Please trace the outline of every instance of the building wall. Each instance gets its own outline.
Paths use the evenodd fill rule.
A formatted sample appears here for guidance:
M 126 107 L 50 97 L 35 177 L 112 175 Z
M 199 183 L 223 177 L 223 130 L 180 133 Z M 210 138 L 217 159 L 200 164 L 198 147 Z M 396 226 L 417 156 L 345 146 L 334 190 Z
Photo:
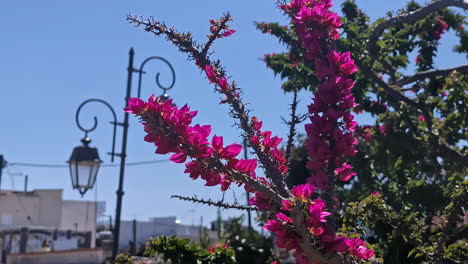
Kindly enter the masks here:
M 0 194 L 0 226 L 8 226 L 13 224 L 26 225 L 32 224 L 38 221 L 38 215 L 39 201 L 36 196 L 30 195 L 8 195 Z
M 178 224 L 175 223 L 177 217 L 165 217 L 157 218 L 150 218 L 150 221 L 136 221 L 136 242 L 137 246 L 143 245 L 152 237 L 164 235 L 169 236 L 176 235 L 181 238 L 188 238 L 195 242 L 199 243 L 200 231 L 200 226 L 193 226 Z M 122 221 L 121 224 L 119 247 L 122 249 L 129 248 L 129 241 L 133 241 L 133 221 Z M 208 236 L 214 240 L 212 241 L 217 241 L 217 231 L 208 231 Z
M 36 226 L 41 228 L 45 227 L 48 228 L 83 232 L 88 231 L 92 232 L 91 242 L 92 241 L 91 247 L 95 247 L 96 227 L 96 203 L 89 201 L 70 201 L 62 199 L 62 190 L 34 190 L 29 192 L 15 191 L 0 191 L 0 228 L 21 227 L 25 226 L 32 227 Z
M 26 192 L 12 192 L 4 191 L 0 193 L 0 226 L 19 226 L 26 225 L 59 227 L 60 225 L 61 214 L 62 190 L 36 190 L 38 191 Z
M 47 226 L 60 227 L 62 211 L 62 190 L 35 190 L 34 193 L 36 193 L 39 199 L 39 204 L 38 217 L 39 225 L 43 226 Z
M 91 231 L 75 232 L 68 230 L 58 229 L 54 227 L 24 226 L 20 227 L 0 227 L 0 263 L 4 263 L 4 255 L 15 254 L 20 254 L 56 251 L 71 250 L 79 248 L 91 248 Z
M 96 211 L 96 203 L 89 201 L 76 201 L 64 200 L 62 203 L 61 219 L 61 223 L 60 228 L 63 229 L 77 231 L 92 231 L 92 247 L 96 246 L 95 245 L 96 229 L 96 218 L 97 220 Z
M 6 263 L 9 264 L 72 264 L 80 264 L 84 263 L 91 264 L 99 264 L 104 263 L 107 254 L 101 249 L 80 249 L 78 250 L 71 250 L 56 252 L 33 253 L 25 254 L 16 254 L 8 255 Z
M 172 235 L 176 235 L 176 231 L 175 216 L 172 221 L 165 218 L 160 221 L 156 218 L 151 219 L 151 221 L 136 221 L 136 238 L 137 244 L 142 245 L 146 243 L 149 238 L 162 235 L 170 236 Z M 129 241 L 133 241 L 133 221 L 122 221 L 120 230 L 119 247 L 124 248 L 129 247 Z

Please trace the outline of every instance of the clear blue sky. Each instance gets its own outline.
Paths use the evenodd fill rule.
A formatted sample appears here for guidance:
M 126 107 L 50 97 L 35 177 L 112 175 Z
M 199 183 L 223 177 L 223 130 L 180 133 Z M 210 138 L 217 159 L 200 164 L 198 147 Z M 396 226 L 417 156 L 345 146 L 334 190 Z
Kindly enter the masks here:
M 209 19 L 219 17 L 224 11 L 230 11 L 235 19 L 231 26 L 238 33 L 215 44 L 216 57 L 222 58 L 232 76 L 244 89 L 245 97 L 267 128 L 284 137 L 287 131 L 280 118 L 287 115 L 287 105 L 291 98 L 280 90 L 281 81 L 268 70 L 261 60 L 264 54 L 284 50 L 274 38 L 254 30 L 253 21 L 286 21 L 272 0 L 242 1 L 145 1 L 54 1 L 50 0 L 36 1 L 1 1 L 0 30 L 1 34 L 0 49 L 0 152 L 10 162 L 64 164 L 83 135 L 75 125 L 74 116 L 79 103 L 89 98 L 102 98 L 112 103 L 121 121 L 123 114 L 128 49 L 133 46 L 136 52 L 135 63 L 140 64 L 146 57 L 156 55 L 165 57 L 173 64 L 177 75 L 175 87 L 169 92 L 179 106 L 186 103 L 200 113 L 194 122 L 213 125 L 213 133 L 225 136 L 225 142 L 239 141 L 240 132 L 233 127 L 233 121 L 226 117 L 227 109 L 225 105 L 218 105 L 218 98 L 202 75 L 186 57 L 165 41 L 127 23 L 125 15 L 129 12 L 157 18 L 184 31 L 192 31 L 196 39 L 203 41 L 208 32 Z M 122 218 L 143 220 L 153 216 L 178 216 L 184 224 L 199 223 L 200 216 L 204 216 L 205 222 L 215 219 L 216 209 L 171 199 L 172 194 L 196 195 L 207 198 L 222 199 L 218 187 L 204 187 L 202 181 L 193 181 L 183 174 L 183 166 L 169 162 L 150 165 L 127 167 Z M 2 189 L 22 189 L 23 177 L 13 175 L 19 173 L 29 174 L 29 189 L 42 188 L 64 188 L 64 199 L 94 199 L 95 192 L 91 191 L 83 198 L 72 189 L 68 169 L 49 169 L 11 166 L 3 172 Z M 85 124 L 91 124 L 92 115 L 97 115 L 100 122 L 97 130 L 90 135 L 106 163 L 110 162 L 107 154 L 111 146 L 110 113 L 103 107 L 89 108 L 82 117 Z M 135 118 L 131 118 L 127 161 L 160 160 L 168 157 L 153 155 L 154 147 L 143 141 L 144 132 Z M 98 176 L 98 200 L 106 200 L 108 214 L 114 214 L 118 174 L 118 168 L 102 168 Z M 356 1 L 373 19 L 384 16 L 386 12 L 403 7 L 405 0 Z M 447 43 L 439 53 L 438 63 L 441 68 L 465 63 L 465 57 L 450 53 L 453 37 L 449 33 L 444 39 Z M 145 79 L 143 90 L 144 97 L 161 92 L 153 85 L 154 74 Z M 161 71 L 162 82 L 169 81 L 166 68 L 162 64 L 154 63 L 147 70 L 154 73 Z M 245 201 L 244 191 L 235 190 L 237 199 Z M 310 94 L 302 93 L 303 105 L 310 102 Z M 226 193 L 226 200 L 233 200 L 233 190 Z M 230 211 L 223 215 L 236 215 L 241 213 Z M 117 147 L 120 148 L 121 134 L 118 134 Z

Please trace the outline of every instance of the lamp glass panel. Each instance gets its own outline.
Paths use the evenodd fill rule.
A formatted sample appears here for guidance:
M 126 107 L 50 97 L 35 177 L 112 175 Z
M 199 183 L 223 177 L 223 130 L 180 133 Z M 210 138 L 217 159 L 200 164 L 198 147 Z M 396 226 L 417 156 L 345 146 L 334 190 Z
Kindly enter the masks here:
M 96 176 L 92 173 L 97 171 L 94 168 L 98 165 L 95 165 L 99 163 L 92 161 L 82 161 L 78 163 L 77 170 L 78 175 L 77 182 L 77 187 L 80 188 L 90 189 L 94 186 L 90 185 L 90 184 L 94 183 L 93 179 Z
M 72 183 L 73 188 L 76 188 L 77 183 L 76 178 L 77 180 L 76 170 L 77 172 L 76 168 L 76 164 L 77 166 L 76 162 L 70 161 L 69 162 L 70 173 L 71 177 Z
M 94 186 L 96 179 L 99 167 L 100 167 L 100 162 L 95 162 L 91 170 L 91 174 L 89 180 L 89 184 L 92 188 Z

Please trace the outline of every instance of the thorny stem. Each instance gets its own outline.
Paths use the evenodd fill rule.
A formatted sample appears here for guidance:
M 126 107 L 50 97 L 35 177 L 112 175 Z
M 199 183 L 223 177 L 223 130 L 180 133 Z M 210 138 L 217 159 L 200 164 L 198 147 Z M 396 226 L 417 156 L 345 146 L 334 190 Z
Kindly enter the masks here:
M 190 202 L 205 204 L 205 205 L 219 207 L 227 209 L 249 210 L 254 210 L 254 211 L 258 210 L 256 207 L 243 205 L 233 204 L 223 203 L 223 201 L 214 201 L 210 199 L 206 199 L 198 198 L 197 196 L 189 197 L 177 195 L 172 195 L 171 198 L 176 198 L 180 200 L 187 201 L 192 201 Z
M 202 56 L 206 57 L 209 50 L 209 49 L 216 39 L 219 38 L 221 30 L 227 29 L 227 23 L 232 20 L 231 17 L 230 13 L 225 14 L 220 21 L 220 25 L 216 30 L 213 34 L 209 35 L 209 37 L 207 43 L 203 45 L 203 49 L 201 52 L 201 56 Z
M 213 64 L 209 57 L 208 50 L 204 50 L 211 45 L 214 40 L 219 37 L 214 34 L 205 45 L 198 45 L 194 42 L 191 33 L 182 34 L 177 32 L 174 27 L 169 28 L 164 24 L 152 19 L 146 19 L 132 15 L 128 15 L 127 19 L 136 26 L 143 26 L 145 31 L 151 32 L 158 36 L 163 35 L 183 52 L 188 54 L 189 60 L 195 60 L 198 66 L 202 67 Z M 237 91 L 240 91 L 235 82 L 231 82 L 228 91 L 224 93 L 226 96 L 226 101 L 231 107 L 231 116 L 238 119 L 240 122 L 239 126 L 245 133 L 244 137 L 249 139 L 255 134 L 250 122 L 249 112 L 240 98 Z M 284 197 L 289 197 L 289 193 L 285 184 L 283 176 L 275 167 L 275 165 L 270 160 L 267 154 L 263 152 L 260 146 L 253 145 L 252 147 L 264 169 L 268 178 L 270 178 L 278 191 Z M 226 72 L 217 60 L 215 64 L 217 71 L 218 78 L 226 78 Z M 222 23 L 230 20 L 230 15 L 226 14 L 220 21 Z M 205 48 L 200 51 L 201 47 Z
M 291 158 L 294 140 L 294 138 L 296 134 L 296 125 L 302 122 L 303 118 L 299 117 L 296 112 L 297 111 L 298 101 L 297 96 L 298 92 L 296 88 L 296 90 L 294 90 L 293 101 L 291 104 L 291 120 L 286 124 L 289 125 L 289 131 L 286 149 L 285 153 L 285 157 L 288 161 L 288 167 L 291 163 Z

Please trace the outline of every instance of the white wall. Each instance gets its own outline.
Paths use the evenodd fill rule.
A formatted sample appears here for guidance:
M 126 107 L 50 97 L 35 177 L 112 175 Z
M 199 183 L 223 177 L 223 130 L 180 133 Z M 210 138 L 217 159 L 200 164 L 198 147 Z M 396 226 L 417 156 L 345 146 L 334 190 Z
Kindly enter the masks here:
M 38 190 L 31 192 L 12 192 L 4 191 L 0 193 L 0 226 L 23 226 L 27 225 L 40 226 L 47 226 L 58 227 L 60 223 L 61 214 L 62 190 Z
M 175 224 L 176 217 L 163 217 L 159 218 L 155 217 L 157 218 L 152 218 L 148 221 L 136 221 L 136 238 L 137 244 L 141 245 L 146 243 L 149 238 L 162 235 L 170 236 L 172 235 L 176 235 L 177 224 Z M 119 247 L 121 248 L 125 248 L 129 246 L 129 241 L 133 241 L 133 221 L 122 221 L 120 230 Z
M 35 190 L 34 193 L 38 194 L 39 200 L 39 208 L 38 213 L 39 221 L 39 225 L 44 226 L 49 226 L 60 227 L 61 218 L 62 212 L 61 214 L 62 200 L 62 190 Z
M 106 256 L 105 252 L 101 249 L 81 249 L 77 250 L 73 250 L 57 252 L 38 253 L 22 254 L 13 254 L 7 256 L 7 264 L 78 264 L 82 263 L 95 264 L 100 264 L 104 262 Z
M 60 228 L 63 229 L 77 231 L 92 231 L 92 238 L 91 247 L 95 247 L 96 227 L 96 203 L 89 201 L 76 201 L 64 200 L 62 203 L 61 219 L 61 223 Z
M 52 227 L 52 228 L 76 231 L 92 231 L 91 246 L 95 248 L 96 226 L 96 203 L 89 201 L 70 201 L 62 199 L 62 190 L 34 190 L 29 192 L 13 191 L 0 191 L 0 227 L 29 226 Z

